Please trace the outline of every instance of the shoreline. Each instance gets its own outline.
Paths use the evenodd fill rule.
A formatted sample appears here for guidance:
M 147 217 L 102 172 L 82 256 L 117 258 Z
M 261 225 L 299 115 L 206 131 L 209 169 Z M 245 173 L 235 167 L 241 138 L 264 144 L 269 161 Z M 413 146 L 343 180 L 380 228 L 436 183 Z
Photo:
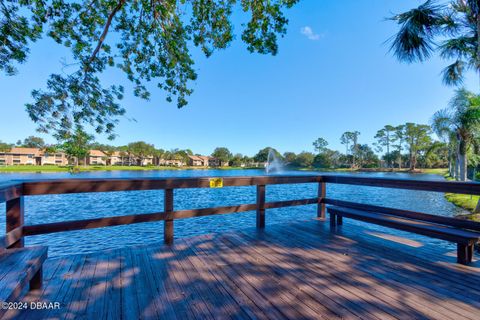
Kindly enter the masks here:
M 182 167 L 168 166 L 102 166 L 98 165 L 92 166 L 79 166 L 75 167 L 71 166 L 61 166 L 47 165 L 43 166 L 29 165 L 17 165 L 13 166 L 0 166 L 0 173 L 44 173 L 67 172 L 117 171 L 154 171 L 177 170 L 209 170 L 213 169 L 218 170 L 245 170 L 264 169 L 260 167 L 209 167 L 187 166 Z M 320 168 L 290 168 L 291 170 L 296 171 L 329 172 L 381 172 L 404 173 L 434 174 L 443 175 L 447 174 L 447 169 L 440 168 L 428 169 L 418 169 L 414 171 L 407 169 L 370 168 L 351 169 L 349 168 L 324 169 Z
M 470 213 L 456 216 L 460 218 L 476 221 L 480 221 L 480 213 L 476 213 L 475 210 L 479 201 L 480 201 L 480 196 L 464 194 L 445 193 L 444 196 L 447 201 L 469 212 Z M 444 175 L 445 180 L 450 181 L 455 181 L 447 174 Z
M 71 166 L 61 166 L 47 165 L 43 166 L 29 165 L 17 165 L 13 166 L 0 166 L 0 173 L 43 173 L 66 172 L 117 171 L 154 171 L 177 170 L 209 170 L 213 169 L 218 170 L 247 170 L 264 169 L 260 167 L 210 167 L 188 166 L 179 167 L 173 166 L 103 166 L 99 165 L 89 166 L 79 166 L 75 167 Z M 443 175 L 447 174 L 447 169 L 440 168 L 428 169 L 418 169 L 414 171 L 406 169 L 368 168 L 353 169 L 347 168 L 324 169 L 320 168 L 310 168 L 287 168 L 296 171 L 329 172 L 381 172 L 404 173 L 434 174 Z
M 39 166 L 19 165 L 17 166 L 6 166 L 0 167 L 0 173 L 45 173 L 68 172 L 89 172 L 112 171 L 156 171 L 179 170 L 207 170 L 211 169 L 222 170 L 246 170 L 261 169 L 263 168 L 249 167 L 201 167 L 187 166 L 183 167 L 165 166 L 80 166 L 76 167 L 70 166 Z

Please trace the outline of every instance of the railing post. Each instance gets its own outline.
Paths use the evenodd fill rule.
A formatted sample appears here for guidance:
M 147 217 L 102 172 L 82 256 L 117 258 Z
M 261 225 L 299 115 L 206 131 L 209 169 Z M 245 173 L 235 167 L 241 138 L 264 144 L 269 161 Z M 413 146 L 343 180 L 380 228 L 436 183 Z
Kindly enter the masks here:
M 10 200 L 6 202 L 6 231 L 7 233 L 15 229 L 24 225 L 24 197 L 20 195 L 20 197 Z M 22 238 L 18 241 L 9 246 L 8 248 L 24 248 L 24 239 L 22 235 Z
M 318 185 L 318 195 L 317 214 L 317 218 L 324 220 L 326 219 L 325 204 L 323 201 L 325 199 L 326 195 L 326 183 L 324 182 L 319 182 Z
M 167 218 L 164 222 L 164 242 L 167 244 L 172 244 L 173 242 L 173 232 L 174 224 L 173 220 L 171 216 L 171 212 L 173 211 L 173 201 L 174 203 L 173 189 L 165 189 L 164 192 L 164 211 L 167 216 Z
M 256 202 L 257 206 L 256 217 L 256 227 L 260 229 L 266 228 L 265 227 L 265 185 L 257 185 L 257 198 Z

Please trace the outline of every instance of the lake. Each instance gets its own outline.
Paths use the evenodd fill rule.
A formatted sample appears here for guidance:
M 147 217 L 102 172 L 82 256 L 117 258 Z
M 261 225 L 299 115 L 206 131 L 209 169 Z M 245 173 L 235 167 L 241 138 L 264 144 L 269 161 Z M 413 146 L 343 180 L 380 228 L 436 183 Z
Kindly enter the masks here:
M 151 191 L 140 191 L 34 196 L 26 197 L 25 224 L 33 224 L 140 213 L 163 212 L 163 190 Z M 49 256 L 58 256 L 76 253 L 84 253 L 127 246 L 161 242 L 163 238 L 163 222 L 152 222 L 132 225 L 66 232 L 48 235 L 35 236 L 26 238 L 26 245 L 44 244 L 49 246 Z M 332 198 L 398 208 L 448 216 L 453 216 L 465 212 L 444 199 L 443 193 L 328 184 L 327 189 L 327 196 Z M 213 170 L 134 171 L 108 171 L 84 172 L 73 175 L 69 173 L 0 173 L 0 182 L 22 179 L 99 178 L 131 178 L 225 176 L 265 175 L 264 170 Z M 254 203 L 256 198 L 255 186 L 212 189 L 187 189 L 175 190 L 175 210 Z M 215 232 L 224 232 L 255 226 L 255 211 L 232 214 L 175 220 L 175 238 L 180 238 Z M 298 184 L 296 185 L 277 185 L 267 186 L 266 201 L 274 201 L 317 197 L 317 184 Z M 287 223 L 293 220 L 304 220 L 316 217 L 316 205 L 266 210 L 266 225 L 280 223 Z M 346 225 L 362 225 L 370 229 L 407 237 L 422 242 L 454 249 L 455 245 L 439 240 L 424 237 L 347 219 Z M 443 176 L 426 174 L 388 173 L 354 173 L 358 176 L 366 176 L 429 180 L 443 180 Z M 5 229 L 5 204 L 1 203 L 0 228 Z M 306 175 L 319 173 L 299 171 L 291 171 L 284 174 Z

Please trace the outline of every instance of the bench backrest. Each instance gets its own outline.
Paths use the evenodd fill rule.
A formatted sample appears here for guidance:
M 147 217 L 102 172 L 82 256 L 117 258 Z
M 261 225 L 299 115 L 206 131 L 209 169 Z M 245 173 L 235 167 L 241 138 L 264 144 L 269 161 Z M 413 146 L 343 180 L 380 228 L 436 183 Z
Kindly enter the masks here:
M 398 209 L 351 202 L 339 200 L 329 199 L 328 198 L 323 201 L 327 204 L 343 207 L 387 214 L 417 220 L 455 227 L 469 230 L 480 231 L 480 223 L 478 222 L 468 220 L 429 214 L 412 211 Z

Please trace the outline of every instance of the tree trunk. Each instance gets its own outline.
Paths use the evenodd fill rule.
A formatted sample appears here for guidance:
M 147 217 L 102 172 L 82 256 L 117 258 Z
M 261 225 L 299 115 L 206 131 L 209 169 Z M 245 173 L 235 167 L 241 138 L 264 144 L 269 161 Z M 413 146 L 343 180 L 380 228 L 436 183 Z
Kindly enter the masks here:
M 460 152 L 459 143 L 459 137 L 457 133 L 456 153 L 455 156 L 454 173 L 453 177 L 457 180 L 459 179 L 459 166 L 460 168 L 459 157 Z
M 448 150 L 448 159 L 447 157 L 448 163 L 448 173 L 451 178 L 453 173 L 452 167 L 453 169 L 452 162 L 452 153 L 450 147 Z
M 477 41 L 476 45 L 477 45 L 476 51 L 476 55 L 477 73 L 480 69 L 480 12 L 476 12 L 476 18 L 477 36 Z M 477 8 L 477 10 L 480 10 L 480 9 Z M 478 2 L 477 5 L 478 7 Z
M 479 201 L 477 203 L 476 207 L 473 212 L 474 213 L 480 213 L 480 198 Z
M 465 142 L 462 138 L 459 143 L 459 180 L 462 181 L 466 181 L 467 179 L 467 159 L 466 152 L 467 147 Z
M 455 180 L 458 180 L 459 176 L 459 170 L 460 166 L 459 161 L 459 153 L 457 149 L 456 159 L 455 157 L 455 163 L 454 176 Z
M 467 179 L 467 175 L 466 156 L 462 154 L 460 154 L 459 157 L 459 180 L 462 181 L 466 181 Z
M 389 137 L 387 133 L 387 146 L 386 144 L 387 150 L 387 168 L 390 168 L 391 166 L 390 162 L 391 160 L 389 156 L 390 153 L 389 148 Z
M 356 156 L 355 158 L 356 150 L 356 144 L 354 144 L 352 151 L 352 168 L 355 168 L 356 166 Z
M 415 170 L 415 165 L 416 165 L 414 157 L 414 153 L 410 148 L 409 155 L 409 167 L 411 171 Z
M 452 168 L 452 163 L 451 159 L 452 161 L 451 157 L 449 157 L 448 162 L 448 172 L 449 176 L 452 176 L 453 171 Z

